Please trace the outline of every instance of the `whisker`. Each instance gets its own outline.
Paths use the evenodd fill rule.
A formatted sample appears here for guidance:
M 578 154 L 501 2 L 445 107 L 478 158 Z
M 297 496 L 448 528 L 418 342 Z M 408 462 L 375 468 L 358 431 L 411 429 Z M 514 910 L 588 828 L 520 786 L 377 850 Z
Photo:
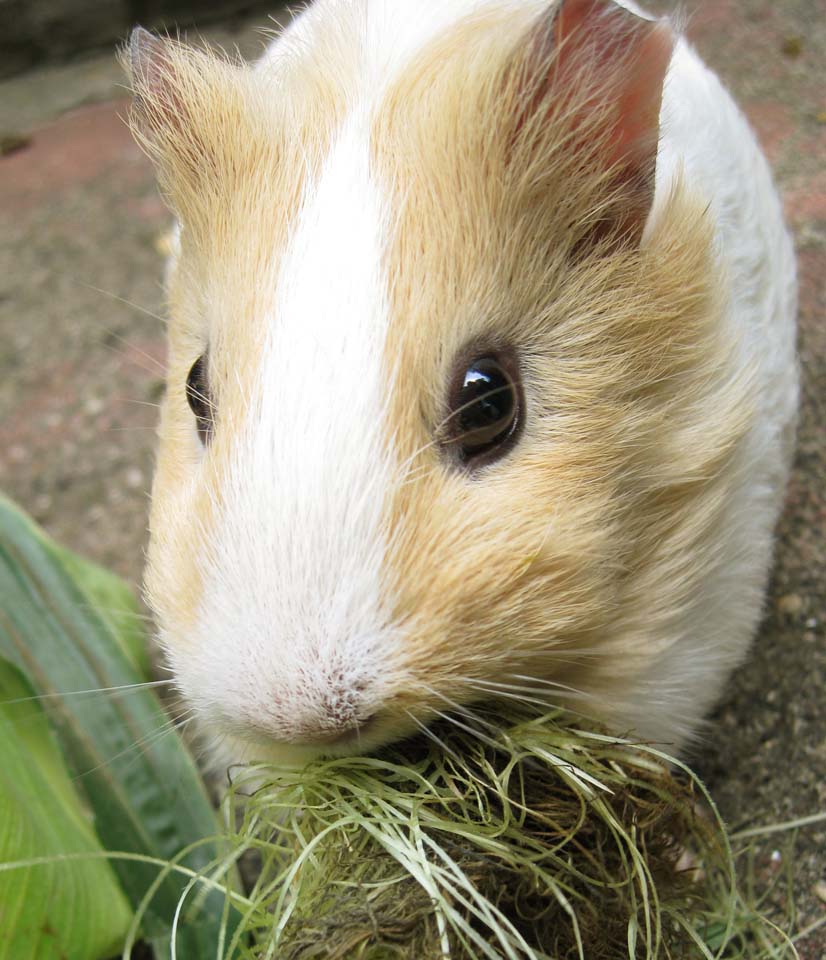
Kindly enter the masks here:
M 529 685 L 536 684 L 547 687 L 554 691 L 564 692 L 572 694 L 582 699 L 594 700 L 595 696 L 593 693 L 555 681 L 549 679 L 518 674 L 509 674 L 513 679 L 525 682 Z
M 215 413 L 216 409 L 213 401 L 210 396 L 200 391 L 188 383 L 186 385 L 186 393 L 205 405 L 211 413 Z
M 433 446 L 448 442 L 452 444 L 460 443 L 464 437 L 470 435 L 473 431 L 466 431 L 446 441 L 441 435 L 446 425 L 457 416 L 480 401 L 511 387 L 507 386 L 493 389 L 486 392 L 459 406 L 436 424 L 433 430 L 434 436 L 425 444 L 412 452 L 399 466 L 400 473 L 406 477 L 406 473 L 414 460 Z
M 149 407 L 156 410 L 161 410 L 161 405 L 157 403 L 149 401 L 140 400 L 132 398 L 117 398 L 119 402 Z
M 433 707 L 429 708 L 440 717 L 446 721 L 469 733 L 482 742 L 498 750 L 502 748 L 502 743 L 490 737 L 477 728 L 472 727 L 458 719 L 454 714 L 458 714 L 466 719 L 486 727 L 496 733 L 501 733 L 500 728 L 479 716 L 473 711 L 455 702 L 445 695 L 434 689 L 423 685 L 424 690 L 447 704 L 455 712 L 453 714 L 445 713 Z
M 546 709 L 555 705 L 548 699 L 544 699 L 534 696 L 528 696 L 527 693 L 537 691 L 529 691 L 528 688 L 522 688 L 516 687 L 510 688 L 505 684 L 489 684 L 482 681 L 474 681 L 473 686 L 485 693 L 491 693 L 496 696 L 528 705 L 535 705 Z
M 110 291 L 95 286 L 83 281 L 77 280 L 76 282 L 86 288 L 132 308 L 145 315 L 165 325 L 167 319 L 138 304 Z
M 121 432 L 126 433 L 130 433 L 142 431 L 154 433 L 158 431 L 156 426 L 143 426 L 135 425 L 137 426 L 123 427 L 116 427 L 106 428 L 102 433 L 116 433 Z
M 406 476 L 414 460 L 430 448 L 438 443 L 438 439 L 432 438 L 428 442 L 412 452 L 399 466 L 399 471 L 402 476 Z
M 112 694 L 133 692 L 139 690 L 167 686 L 174 683 L 174 679 L 164 679 L 124 685 L 75 691 L 55 692 L 17 698 L 0 702 L 4 706 L 27 702 L 103 694 L 112 695 Z
M 144 362 L 135 364 L 146 373 L 164 379 L 167 372 L 165 366 L 159 361 L 138 347 L 131 341 L 112 330 L 108 330 L 107 336 L 121 340 L 123 344 L 131 350 L 136 352 L 142 360 L 148 360 L 148 363 Z M 116 357 L 132 362 L 136 359 L 125 349 L 119 348 L 105 342 L 102 346 Z
M 183 730 L 193 720 L 195 716 L 187 716 L 185 712 L 177 718 L 172 718 L 157 729 L 146 735 L 112 758 L 102 763 L 99 767 L 107 765 L 134 752 L 133 756 L 124 769 L 132 767 L 138 761 L 140 754 L 146 754 L 166 737 L 173 733 Z
M 188 711 L 178 717 L 169 718 L 156 729 L 150 732 L 117 753 L 79 774 L 73 779 L 77 780 L 90 775 L 135 751 L 142 753 L 166 736 L 186 726 L 194 719 L 193 715 L 187 716 Z M 137 759 L 137 754 L 133 761 Z
M 503 744 L 495 740 L 476 728 L 459 720 L 454 714 L 442 712 L 435 708 L 431 708 L 436 715 L 448 722 L 470 734 L 479 741 L 495 749 L 499 750 L 503 749 Z M 463 716 L 470 720 L 474 720 L 484 723 L 479 717 L 473 714 L 469 714 L 465 711 L 457 711 Z
M 139 347 L 132 341 L 111 329 L 107 329 L 107 335 L 117 340 L 132 351 L 137 353 L 150 363 L 144 369 L 148 372 L 159 374 L 164 377 L 166 373 L 165 365 L 155 357 Z M 114 293 L 81 281 L 77 281 L 81 286 L 119 302 L 157 321 L 165 326 L 167 321 L 161 316 L 136 303 Z M 123 356 L 128 356 L 124 351 L 116 351 L 107 344 L 108 348 Z
M 421 730 L 423 734 L 436 743 L 439 748 L 456 762 L 462 763 L 457 753 L 451 748 L 424 723 L 407 709 L 405 707 L 405 712 L 410 720 Z
M 476 685 L 494 689 L 501 689 L 516 692 L 523 692 L 538 695 L 546 692 L 537 688 L 542 685 L 548 688 L 548 696 L 564 699 L 583 699 L 589 696 L 585 691 L 562 684 L 557 684 L 552 681 L 544 681 L 540 684 L 527 683 L 523 685 L 513 684 L 501 681 L 479 680 L 471 681 Z M 545 701 L 550 707 L 554 704 L 550 701 Z

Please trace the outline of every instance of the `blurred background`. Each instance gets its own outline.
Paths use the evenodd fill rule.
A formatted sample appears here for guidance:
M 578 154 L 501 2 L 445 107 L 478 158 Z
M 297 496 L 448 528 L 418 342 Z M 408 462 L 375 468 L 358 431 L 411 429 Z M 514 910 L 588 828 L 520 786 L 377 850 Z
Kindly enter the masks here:
M 24 70 L 44 63 L 70 60 L 90 51 L 107 49 L 126 35 L 133 25 L 170 30 L 219 22 L 232 29 L 237 28 L 244 18 L 256 15 L 261 21 L 281 5 L 260 0 L 212 0 L 208 4 L 197 0 L 0 0 L 0 78 L 14 75 Z
M 63 543 L 140 584 L 157 405 L 163 390 L 163 236 L 171 221 L 157 194 L 151 169 L 126 129 L 127 94 L 113 51 L 134 23 L 204 37 L 255 58 L 266 42 L 261 28 L 272 30 L 290 16 L 278 3 L 177 0 L 0 0 L 0 491 L 14 498 Z M 749 117 L 774 168 L 797 249 L 801 287 L 800 330 L 803 402 L 796 468 L 778 538 L 777 559 L 763 625 L 753 656 L 732 681 L 726 700 L 711 720 L 693 758 L 733 828 L 780 822 L 826 810 L 826 122 L 826 0 L 689 0 L 679 5 L 677 18 L 709 64 L 722 76 Z M 774 895 L 779 918 L 794 907 L 799 929 L 826 917 L 826 828 L 802 830 L 791 848 L 788 833 L 769 837 L 754 869 L 764 882 L 794 871 L 793 903 L 780 884 Z M 821 960 L 826 954 L 826 926 L 798 946 L 804 960 Z M 672 14 L 677 4 L 659 2 L 648 6 Z

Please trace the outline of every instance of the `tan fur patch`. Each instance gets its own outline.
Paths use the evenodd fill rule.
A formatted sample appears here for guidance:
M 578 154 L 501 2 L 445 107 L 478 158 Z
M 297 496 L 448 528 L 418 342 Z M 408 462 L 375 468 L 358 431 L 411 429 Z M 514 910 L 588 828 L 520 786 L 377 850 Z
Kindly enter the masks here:
M 510 12 L 501 19 L 473 19 L 433 46 L 389 93 L 376 122 L 375 154 L 401 212 L 387 261 L 395 316 L 387 347 L 387 366 L 397 370 L 391 416 L 409 476 L 402 479 L 391 509 L 393 588 L 399 621 L 409 632 L 405 666 L 413 679 L 398 691 L 398 702 L 419 714 L 483 695 L 478 681 L 496 683 L 519 674 L 572 685 L 598 698 L 609 715 L 668 637 L 668 622 L 689 602 L 706 570 L 712 536 L 733 479 L 727 471 L 750 421 L 749 380 L 738 376 L 723 317 L 720 288 L 711 248 L 712 227 L 701 204 L 679 187 L 643 248 L 593 235 L 592 226 L 630 202 L 600 159 L 604 118 L 582 102 L 594 89 L 584 62 L 580 97 L 530 89 L 519 61 L 529 23 Z M 445 396 L 456 360 L 471 343 L 483 354 L 505 344 L 520 356 L 526 407 L 523 435 L 506 458 L 469 478 L 434 439 L 446 415 Z M 618 79 L 610 71 L 602 78 L 607 91 Z

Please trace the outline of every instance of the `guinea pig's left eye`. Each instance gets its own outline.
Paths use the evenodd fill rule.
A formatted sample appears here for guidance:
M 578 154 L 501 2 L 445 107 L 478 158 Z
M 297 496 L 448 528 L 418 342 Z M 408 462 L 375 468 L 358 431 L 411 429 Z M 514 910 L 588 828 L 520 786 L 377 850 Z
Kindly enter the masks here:
M 449 413 L 446 422 L 445 443 L 456 451 L 462 464 L 474 468 L 490 462 L 504 455 L 516 439 L 521 423 L 521 394 L 516 363 L 514 357 L 491 353 L 469 361 L 460 361 L 452 382 L 448 399 Z
M 190 407 L 196 419 L 198 434 L 202 444 L 206 445 L 211 437 L 214 422 L 213 413 L 213 405 L 208 384 L 206 366 L 206 355 L 202 355 L 193 364 L 187 377 L 186 386 L 186 396 Z

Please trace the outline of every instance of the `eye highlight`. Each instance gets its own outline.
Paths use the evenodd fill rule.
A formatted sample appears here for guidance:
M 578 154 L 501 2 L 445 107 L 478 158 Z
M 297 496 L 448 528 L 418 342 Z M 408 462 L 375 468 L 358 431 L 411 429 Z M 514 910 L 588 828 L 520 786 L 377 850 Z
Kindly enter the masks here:
M 185 390 L 188 403 L 196 419 L 196 424 L 199 438 L 205 446 L 210 440 L 214 425 L 213 406 L 207 378 L 206 361 L 206 355 L 202 355 L 193 364 L 187 377 Z
M 505 454 L 515 442 L 520 428 L 523 402 L 515 358 L 510 354 L 490 352 L 468 361 L 466 356 L 459 363 L 451 383 L 448 399 L 448 412 L 444 442 L 455 452 L 462 465 L 472 469 L 489 463 Z

